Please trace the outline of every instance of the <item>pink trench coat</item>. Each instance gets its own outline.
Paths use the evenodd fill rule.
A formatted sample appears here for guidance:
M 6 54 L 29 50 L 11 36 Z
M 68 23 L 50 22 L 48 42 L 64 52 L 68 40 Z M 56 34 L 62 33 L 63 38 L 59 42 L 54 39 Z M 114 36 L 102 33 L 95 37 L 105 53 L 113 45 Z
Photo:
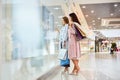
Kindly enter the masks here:
M 81 49 L 80 51 L 80 45 L 79 41 L 76 41 L 75 30 L 73 28 L 69 28 L 68 31 L 68 39 L 69 37 L 68 44 L 68 58 L 71 59 L 79 59 L 81 54 L 80 53 Z

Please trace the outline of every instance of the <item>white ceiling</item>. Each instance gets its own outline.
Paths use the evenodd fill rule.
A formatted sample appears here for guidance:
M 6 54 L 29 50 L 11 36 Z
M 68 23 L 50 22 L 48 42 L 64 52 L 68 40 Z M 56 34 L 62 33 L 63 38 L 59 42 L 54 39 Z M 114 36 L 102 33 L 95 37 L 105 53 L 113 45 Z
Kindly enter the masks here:
M 75 3 L 80 4 L 88 4 L 101 3 L 107 3 L 120 2 L 120 0 L 71 0 L 69 1 L 73 2 L 74 1 Z M 106 37 L 120 37 L 120 36 L 119 33 L 120 35 L 120 30 L 115 30 L 109 29 L 111 30 L 106 30 L 102 29 L 104 30 L 100 30 L 100 33 Z M 55 6 L 58 5 L 56 6 L 60 5 L 63 6 L 61 5 L 65 4 L 68 0 L 41 0 L 44 5 L 49 6 Z M 114 34 L 113 35 L 113 33 L 114 33 Z
M 41 0 L 42 3 L 47 6 L 52 6 L 61 5 L 65 3 L 67 1 L 63 0 Z
M 20 0 L 2 0 L 3 3 L 18 3 L 23 2 L 21 1 L 27 2 L 25 1 L 30 2 L 37 2 L 35 1 L 40 2 L 41 2 L 45 5 L 48 6 L 52 5 L 50 6 L 61 5 L 69 1 L 72 2 L 74 1 L 75 3 L 82 4 L 87 4 L 100 3 L 107 3 L 120 2 L 120 0 L 35 0 L 37 1 L 33 0 L 22 0 L 22 1 Z
M 87 4 L 100 3 L 107 3 L 120 2 L 120 0 L 41 0 L 42 3 L 46 5 L 61 5 L 68 1 L 74 2 L 73 1 L 76 3 L 81 4 Z
M 87 4 L 100 3 L 107 3 L 116 2 L 120 2 L 120 0 L 72 0 L 75 2 L 81 4 Z
M 118 29 L 119 28 L 120 30 L 120 25 L 119 27 L 120 23 L 119 24 L 120 20 L 119 17 L 120 19 L 120 2 L 115 2 L 117 3 L 107 3 L 93 4 L 84 4 L 80 6 L 82 10 L 83 14 L 84 15 L 86 20 L 88 24 L 88 26 L 90 26 L 94 29 Z M 95 13 L 90 12 L 92 11 Z M 117 7 L 114 6 L 117 5 Z M 88 17 L 85 16 L 88 15 Z M 112 16 L 110 15 L 113 14 Z M 101 24 L 102 22 L 102 26 Z M 83 8 L 84 7 L 86 8 Z M 101 19 L 98 19 L 99 18 Z

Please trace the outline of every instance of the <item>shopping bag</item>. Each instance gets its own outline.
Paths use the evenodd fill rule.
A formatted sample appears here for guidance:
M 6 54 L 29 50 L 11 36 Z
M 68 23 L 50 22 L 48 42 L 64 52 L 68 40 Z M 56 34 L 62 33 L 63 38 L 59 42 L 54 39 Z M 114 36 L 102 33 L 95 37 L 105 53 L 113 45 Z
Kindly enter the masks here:
M 76 35 L 76 40 L 79 41 L 86 38 L 86 36 L 84 32 L 77 26 L 74 24 L 74 27 Z
M 67 49 L 60 49 L 59 51 L 58 58 L 61 60 L 66 60 L 67 54 Z

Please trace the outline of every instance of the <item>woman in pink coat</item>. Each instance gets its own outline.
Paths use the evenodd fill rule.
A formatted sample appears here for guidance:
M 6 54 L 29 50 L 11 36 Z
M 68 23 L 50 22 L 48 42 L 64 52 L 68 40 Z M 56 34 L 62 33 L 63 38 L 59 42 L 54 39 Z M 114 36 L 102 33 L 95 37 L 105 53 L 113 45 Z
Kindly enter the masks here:
M 75 22 L 76 23 L 80 25 L 80 22 L 79 22 L 77 17 L 75 13 L 71 13 L 70 15 L 69 13 L 71 25 L 68 30 L 69 41 L 67 42 L 69 42 L 68 45 L 68 55 L 69 59 L 71 59 L 74 65 L 74 67 L 71 74 L 76 75 L 77 75 L 80 70 L 79 64 L 78 64 L 80 56 L 80 45 L 79 41 L 76 40 L 75 30 L 74 27 Z

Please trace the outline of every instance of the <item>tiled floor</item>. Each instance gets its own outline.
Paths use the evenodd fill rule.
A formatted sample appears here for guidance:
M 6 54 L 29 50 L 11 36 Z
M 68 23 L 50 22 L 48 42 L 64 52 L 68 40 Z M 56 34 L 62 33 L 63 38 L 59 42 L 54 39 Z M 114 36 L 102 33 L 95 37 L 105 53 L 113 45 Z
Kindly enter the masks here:
M 119 76 L 120 70 L 120 53 L 118 53 L 115 55 L 111 55 L 108 53 L 98 53 L 94 54 L 90 53 L 92 54 L 87 54 L 83 55 L 80 59 L 80 63 L 81 70 L 79 76 L 65 75 L 67 74 L 61 74 L 61 70 L 62 72 L 63 68 L 57 68 L 57 69 L 54 73 L 54 70 L 51 74 L 48 74 L 47 78 L 44 79 L 46 80 L 120 80 L 120 74 Z M 28 59 L 14 60 L 10 62 L 5 62 L 1 65 L 2 69 L 1 69 L 2 74 L 0 76 L 0 80 L 35 80 L 43 74 L 47 72 L 53 68 L 53 71 L 54 69 L 53 67 L 58 65 L 59 63 L 56 56 L 45 56 L 47 57 L 30 58 Z M 71 65 L 70 72 L 71 70 L 73 65 L 71 61 Z M 39 80 L 45 80 L 41 78 L 40 78 Z
M 100 53 L 99 54 L 95 54 L 97 55 L 93 54 L 85 55 L 81 57 L 80 61 L 79 65 L 80 63 L 81 70 L 78 76 L 69 75 L 65 74 L 61 74 L 61 71 L 57 74 L 51 79 L 48 80 L 120 80 L 120 73 L 119 75 L 120 71 L 120 53 L 118 53 L 115 55 L 111 55 L 107 53 L 108 54 Z M 73 66 L 72 62 L 71 65 Z M 71 68 L 70 69 L 71 71 Z

